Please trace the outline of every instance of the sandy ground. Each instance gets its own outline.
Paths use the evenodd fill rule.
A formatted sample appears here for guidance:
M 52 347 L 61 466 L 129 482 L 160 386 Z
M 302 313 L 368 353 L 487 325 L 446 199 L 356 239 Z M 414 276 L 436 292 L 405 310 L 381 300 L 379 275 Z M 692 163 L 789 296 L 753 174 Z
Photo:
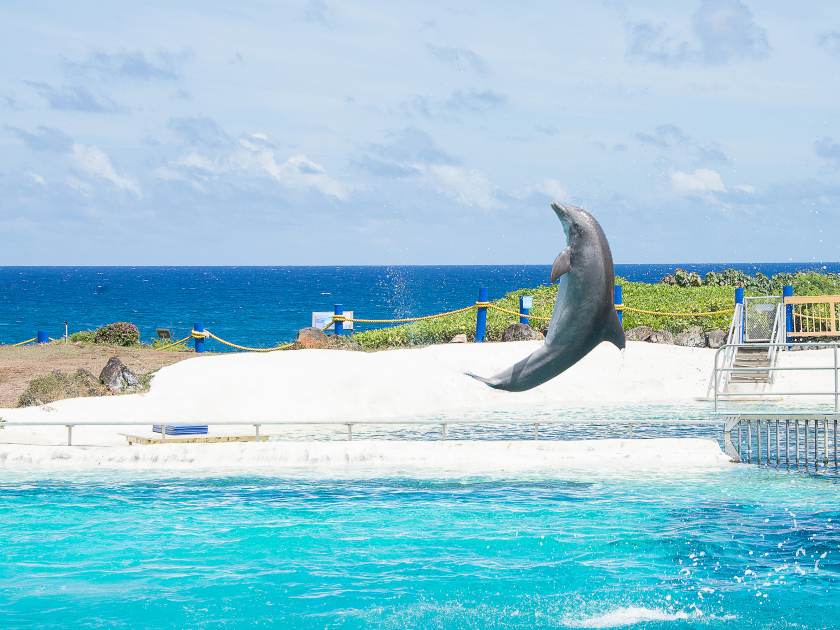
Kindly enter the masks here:
M 72 372 L 79 368 L 83 368 L 98 376 L 110 357 L 117 356 L 138 375 L 154 371 L 162 367 L 173 364 L 196 355 L 192 353 L 182 352 L 166 352 L 140 348 L 127 348 L 88 344 L 62 343 L 52 343 L 43 345 L 33 345 L 15 348 L 0 348 L 0 408 L 16 407 L 19 397 L 33 378 L 47 374 L 53 371 Z

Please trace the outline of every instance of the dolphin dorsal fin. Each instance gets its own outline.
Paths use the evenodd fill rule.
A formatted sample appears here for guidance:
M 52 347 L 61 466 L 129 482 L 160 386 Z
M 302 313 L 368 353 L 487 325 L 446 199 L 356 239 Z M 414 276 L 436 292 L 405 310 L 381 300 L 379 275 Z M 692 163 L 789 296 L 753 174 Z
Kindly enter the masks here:
M 550 277 L 550 283 L 553 283 L 570 270 L 571 263 L 570 258 L 570 248 L 566 248 L 557 256 L 552 266 Z

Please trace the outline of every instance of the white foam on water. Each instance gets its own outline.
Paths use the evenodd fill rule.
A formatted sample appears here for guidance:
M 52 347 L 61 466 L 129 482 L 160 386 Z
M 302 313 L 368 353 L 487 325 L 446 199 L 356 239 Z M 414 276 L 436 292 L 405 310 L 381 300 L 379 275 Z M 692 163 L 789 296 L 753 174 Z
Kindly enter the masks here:
M 0 445 L 0 469 L 24 471 L 43 470 L 178 470 L 273 473 L 296 470 L 315 473 L 408 474 L 494 475 L 527 474 L 553 475 L 579 471 L 603 474 L 655 473 L 672 475 L 708 471 L 728 466 L 730 461 L 714 440 L 663 438 L 562 441 L 398 441 L 376 440 L 340 441 L 301 441 L 250 443 L 137 445 L 133 446 L 84 446 Z
M 567 619 L 563 622 L 567 627 L 586 628 L 608 628 L 628 626 L 648 622 L 660 622 L 679 621 L 698 618 L 703 615 L 698 609 L 688 613 L 684 611 L 670 612 L 660 609 L 632 606 L 619 608 L 602 614 L 580 619 Z

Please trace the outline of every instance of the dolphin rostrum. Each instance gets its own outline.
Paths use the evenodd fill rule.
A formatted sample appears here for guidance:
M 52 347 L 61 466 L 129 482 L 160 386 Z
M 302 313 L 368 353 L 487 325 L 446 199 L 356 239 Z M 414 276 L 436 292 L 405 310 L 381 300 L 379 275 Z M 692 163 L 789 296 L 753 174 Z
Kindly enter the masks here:
M 491 378 L 470 375 L 494 388 L 510 391 L 524 391 L 535 387 L 558 375 L 573 365 L 604 340 L 621 349 L 625 348 L 625 336 L 614 306 L 614 272 L 612 256 L 607 240 L 600 225 L 590 213 L 575 206 L 555 203 L 551 205 L 560 220 L 569 246 L 559 254 L 553 264 L 550 277 L 552 283 L 560 279 L 554 310 L 544 345 L 511 367 Z

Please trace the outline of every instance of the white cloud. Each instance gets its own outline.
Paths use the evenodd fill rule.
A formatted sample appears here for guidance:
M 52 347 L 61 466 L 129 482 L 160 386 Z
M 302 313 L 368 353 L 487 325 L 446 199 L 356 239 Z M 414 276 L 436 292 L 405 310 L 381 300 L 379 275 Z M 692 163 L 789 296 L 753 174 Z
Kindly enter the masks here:
M 348 187 L 328 175 L 324 167 L 303 154 L 295 155 L 285 159 L 279 157 L 274 144 L 266 134 L 254 133 L 241 138 L 227 154 L 211 156 L 193 151 L 182 156 L 175 163 L 156 172 L 158 178 L 173 181 L 177 179 L 184 179 L 200 189 L 200 184 L 195 179 L 206 181 L 212 176 L 227 174 L 243 174 L 258 177 L 269 177 L 287 189 L 314 190 L 341 200 L 346 200 L 350 192 Z M 189 173 L 184 173 L 179 169 L 188 169 Z
M 350 195 L 347 187 L 327 174 L 325 168 L 302 154 L 293 156 L 282 162 L 278 161 L 276 152 L 268 146 L 266 141 L 257 134 L 250 137 L 262 142 L 241 141 L 239 148 L 231 156 L 229 162 L 232 168 L 247 172 L 266 174 L 284 186 L 293 189 L 312 189 L 344 201 Z
M 33 182 L 38 185 L 42 187 L 46 186 L 46 180 L 42 175 L 32 172 L 31 171 L 28 175 Z
M 709 169 L 698 169 L 690 173 L 679 171 L 671 172 L 670 177 L 671 183 L 676 191 L 686 193 L 704 193 L 725 192 L 726 188 L 723 182 L 721 175 L 716 171 Z
M 119 189 L 131 192 L 139 197 L 143 195 L 139 187 L 134 180 L 117 172 L 107 154 L 99 148 L 93 146 L 74 144 L 72 148 L 72 159 L 77 168 L 82 172 L 90 176 L 107 181 Z
M 449 196 L 464 205 L 488 209 L 497 208 L 503 205 L 496 195 L 496 188 L 481 172 L 457 166 L 438 164 L 417 164 L 416 168 L 425 174 L 426 178 L 441 192 Z

